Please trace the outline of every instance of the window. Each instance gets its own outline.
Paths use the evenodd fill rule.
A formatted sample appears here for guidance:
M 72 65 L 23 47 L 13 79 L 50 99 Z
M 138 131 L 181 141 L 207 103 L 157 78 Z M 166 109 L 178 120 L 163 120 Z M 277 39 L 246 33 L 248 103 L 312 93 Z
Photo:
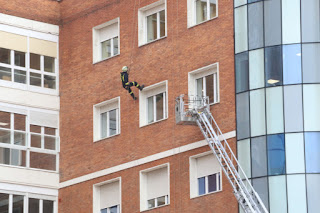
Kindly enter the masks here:
M 218 65 L 217 63 L 210 65 L 191 72 L 189 72 L 189 95 L 194 96 L 205 97 L 209 96 L 209 103 L 211 104 L 220 102 L 219 101 L 219 94 Z
M 100 25 L 93 28 L 93 62 L 95 63 L 117 55 L 120 54 L 119 34 L 120 36 L 119 29 L 120 20 L 121 19 L 117 18 Z
M 120 134 L 120 110 L 119 112 L 120 106 L 120 97 L 119 97 L 94 105 L 94 141 L 110 137 L 115 135 Z
M 217 4 L 217 0 L 188 0 L 188 25 L 189 27 L 203 22 L 214 18 L 218 16 Z
M 140 209 L 141 211 L 158 207 L 164 206 L 169 204 L 169 164 L 165 164 L 156 167 L 141 171 L 140 174 Z
M 142 45 L 149 42 L 162 38 L 166 36 L 166 2 L 163 0 L 159 0 L 161 1 L 156 2 L 145 7 L 139 9 L 138 15 L 139 25 L 139 45 Z
M 167 118 L 168 110 L 168 102 L 167 97 L 168 93 L 167 88 L 167 81 L 163 81 L 163 82 L 158 83 L 144 88 L 143 91 L 140 91 L 139 109 L 140 111 L 140 126 L 142 126 L 150 124 Z
M 50 120 L 50 114 L 38 113 L 30 111 L 30 118 L 22 114 L 6 112 L 0 111 L 0 164 L 39 169 L 57 171 L 57 162 L 59 149 L 58 146 L 58 136 L 57 125 L 48 125 L 51 127 L 37 126 L 37 124 L 40 124 L 39 120 L 47 119 Z
M 94 213 L 120 213 L 121 195 L 121 178 L 116 178 L 105 182 L 94 185 L 94 192 L 93 205 Z
M 220 191 L 222 190 L 221 177 L 221 169 L 220 165 L 218 161 L 211 151 L 198 155 L 190 157 L 190 187 L 191 191 L 190 194 L 191 198 L 211 193 Z

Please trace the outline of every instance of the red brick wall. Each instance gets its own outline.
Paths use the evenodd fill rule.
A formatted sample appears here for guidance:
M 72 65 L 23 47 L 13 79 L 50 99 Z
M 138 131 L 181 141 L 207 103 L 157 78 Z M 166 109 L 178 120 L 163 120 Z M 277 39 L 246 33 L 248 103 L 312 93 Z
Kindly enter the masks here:
M 48 23 L 55 24 L 59 24 L 60 16 L 60 6 L 58 2 L 53 0 L 0 0 L 0 13 L 16 16 L 29 19 Z

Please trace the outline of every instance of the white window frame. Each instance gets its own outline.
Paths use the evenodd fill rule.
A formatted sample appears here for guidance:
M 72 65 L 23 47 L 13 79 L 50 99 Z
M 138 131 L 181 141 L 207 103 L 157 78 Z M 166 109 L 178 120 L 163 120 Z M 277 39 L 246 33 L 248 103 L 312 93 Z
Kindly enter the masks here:
M 140 171 L 139 173 L 140 179 L 140 212 L 153 209 L 162 207 L 170 205 L 170 165 L 169 163 L 165 163 L 165 164 L 160 165 Z M 165 205 L 157 206 L 154 207 L 149 209 L 148 206 L 148 202 L 150 199 L 148 201 L 146 192 L 147 190 L 147 182 L 146 184 L 147 179 L 146 178 L 148 173 L 163 168 L 167 168 L 168 180 L 168 194 L 167 194 L 165 199 L 166 203 Z
M 158 94 L 157 94 L 147 97 L 147 104 L 148 106 L 148 99 L 152 97 L 153 101 L 153 122 L 147 124 L 155 123 L 154 122 L 160 121 L 166 118 L 166 92 L 162 92 Z M 163 96 L 163 118 L 158 120 L 156 119 L 157 113 L 156 96 L 162 94 Z M 148 111 L 149 111 L 149 107 L 147 106 L 147 119 L 148 119 L 149 112 Z
M 147 205 L 148 207 L 148 203 L 150 200 L 154 200 L 155 204 L 155 207 L 149 208 L 148 209 L 148 210 L 153 209 L 158 207 L 162 207 L 163 206 L 168 205 L 168 195 L 164 196 L 161 196 L 164 197 L 165 197 L 165 204 L 163 205 L 158 206 L 158 199 L 161 198 L 161 197 L 159 197 L 152 199 L 147 200 Z
M 93 107 L 93 127 L 94 132 L 93 137 L 93 141 L 95 142 L 109 138 L 116 136 L 120 134 L 121 130 L 120 125 L 121 127 L 120 110 L 120 96 L 115 98 L 114 98 L 95 105 Z M 116 134 L 110 136 L 109 129 L 109 112 L 113 110 L 116 110 Z M 101 136 L 101 114 L 107 112 L 107 136 L 103 138 Z
M 138 42 L 139 46 L 143 46 L 143 45 L 151 43 L 167 37 L 167 1 L 165 0 L 160 0 L 144 7 L 140 8 L 138 11 Z M 157 14 L 157 38 L 153 40 L 148 42 L 147 37 L 147 17 L 154 14 Z M 164 9 L 165 15 L 165 35 L 162 37 L 160 37 L 160 12 L 163 11 Z
M 102 61 L 104 61 L 114 57 L 120 55 L 120 18 L 118 17 L 107 22 L 99 25 L 93 28 L 92 30 L 93 40 L 92 38 L 93 52 L 93 64 L 98 63 Z M 113 24 L 117 24 L 118 30 L 117 35 L 115 36 L 110 37 L 109 39 L 101 40 L 100 37 L 100 30 L 112 26 Z M 111 56 L 106 58 L 102 58 L 102 47 L 101 43 L 108 40 L 111 40 Z M 116 54 L 113 53 L 114 42 L 113 42 L 116 37 L 118 37 L 118 53 Z
M 209 65 L 196 70 L 192 71 L 188 73 L 188 92 L 189 96 L 197 96 L 197 79 L 204 78 L 208 76 L 213 74 L 213 82 L 214 80 L 213 87 L 213 92 L 214 98 L 213 96 L 214 101 L 209 104 L 211 105 L 216 104 L 220 102 L 220 98 L 219 79 L 219 63 L 216 63 Z M 207 82 L 203 81 L 203 85 L 204 95 L 206 95 L 206 83 Z
M 219 8 L 218 4 L 219 0 L 215 0 L 217 1 L 216 6 L 216 16 L 211 18 L 210 17 L 210 0 L 206 0 L 207 2 L 207 20 L 205 20 L 199 23 L 196 23 L 196 14 L 197 16 L 196 9 L 196 1 L 198 0 L 187 0 L 188 19 L 188 24 L 187 22 L 188 28 L 196 26 L 204 23 L 214 19 L 218 18 L 218 8 Z
M 223 187 L 222 178 L 222 169 L 220 166 L 220 172 L 219 170 L 220 176 L 220 183 L 219 190 L 211 192 L 208 192 L 208 176 L 210 175 L 205 176 L 206 179 L 205 184 L 206 184 L 205 189 L 206 194 L 199 195 L 199 188 L 198 179 L 202 177 L 198 177 L 197 170 L 197 162 L 196 162 L 198 158 L 204 157 L 209 155 L 213 155 L 212 151 L 207 151 L 209 152 L 206 152 L 195 155 L 189 157 L 189 164 L 190 190 L 190 199 L 208 195 L 211 194 L 220 192 L 223 190 L 222 185 Z M 215 174 L 217 173 L 212 173 Z
M 144 88 L 143 91 L 139 91 L 139 123 L 140 127 L 141 127 L 153 124 L 167 119 L 169 114 L 168 109 L 168 81 L 166 80 L 149 86 Z M 148 123 L 148 98 L 156 95 L 161 93 L 165 93 L 164 98 L 164 118 L 150 123 Z M 156 105 L 154 103 L 154 119 L 156 115 L 156 111 L 155 109 Z
M 215 175 L 214 174 L 218 175 L 219 178 L 216 179 L 216 184 L 218 187 L 219 188 L 215 191 L 209 192 L 209 183 L 208 178 L 210 175 L 205 176 L 204 175 L 205 181 L 205 193 L 202 195 L 204 195 L 220 191 L 220 189 L 221 185 L 219 184 L 221 179 L 221 172 L 212 174 L 211 175 Z M 202 178 L 204 177 L 201 177 L 197 178 L 197 182 L 200 178 Z M 198 188 L 198 192 L 199 190 L 199 184 L 197 184 Z M 203 196 L 201 195 L 197 194 L 199 195 L 197 196 Z
M 100 205 L 100 187 L 104 185 L 110 184 L 115 182 L 119 182 L 119 196 L 120 203 L 116 206 L 118 206 L 118 212 L 116 213 L 120 213 L 122 212 L 121 208 L 122 202 L 122 181 L 121 177 L 117 177 L 109 180 L 94 184 L 93 187 L 93 213 L 99 213 L 101 212 Z M 112 206 L 111 206 L 107 208 L 114 207 Z M 108 211 L 107 213 L 109 213 Z

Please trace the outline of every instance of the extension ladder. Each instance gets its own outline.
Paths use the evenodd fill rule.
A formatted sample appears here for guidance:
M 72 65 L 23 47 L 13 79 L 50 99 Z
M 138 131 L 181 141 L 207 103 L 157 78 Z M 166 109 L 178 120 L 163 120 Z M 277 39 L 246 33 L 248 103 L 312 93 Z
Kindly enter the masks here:
M 176 100 L 176 119 L 178 124 L 192 124 L 196 123 L 199 127 L 214 154 L 217 158 L 221 167 L 232 187 L 235 196 L 245 213 L 268 213 L 268 211 L 261 200 L 259 196 L 250 183 L 233 152 L 230 147 L 213 117 L 210 111 L 208 97 L 204 97 L 190 96 L 185 104 L 184 95 L 180 95 Z

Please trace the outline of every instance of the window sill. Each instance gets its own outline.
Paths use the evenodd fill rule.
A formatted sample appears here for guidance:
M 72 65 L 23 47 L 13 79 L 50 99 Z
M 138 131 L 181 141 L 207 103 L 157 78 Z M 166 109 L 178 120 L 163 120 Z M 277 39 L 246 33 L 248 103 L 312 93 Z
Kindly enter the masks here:
M 218 16 L 214 17 L 208 20 L 195 24 L 187 27 L 189 29 L 193 28 L 194 27 L 198 26 L 211 21 L 218 18 Z
M 143 210 L 139 212 L 144 212 L 151 211 L 155 209 L 157 209 L 168 206 L 171 204 L 167 204 L 160 206 L 151 208 L 149 209 Z
M 218 190 L 218 191 L 211 192 L 206 194 L 200 195 L 193 197 L 189 198 L 192 199 L 201 198 L 201 197 L 213 194 L 217 193 L 222 192 L 222 190 Z
M 147 45 L 158 41 L 163 39 L 167 38 L 167 34 L 166 36 L 164 36 L 158 39 L 156 39 L 152 41 L 138 45 L 138 47 L 142 47 Z
M 120 55 L 120 53 L 118 54 L 105 59 L 99 60 L 95 62 L 93 62 L 93 65 L 103 62 L 116 57 Z
M 140 128 L 148 126 L 154 124 L 158 123 L 162 121 L 164 121 L 168 119 L 168 117 L 165 118 L 151 123 L 141 125 Z
M 33 168 L 29 168 L 21 166 L 10 165 L 6 164 L 0 164 L 0 168 L 2 166 L 4 167 L 13 168 L 27 170 L 42 172 L 50 173 L 59 174 L 59 172 L 57 171 L 49 170 L 41 169 Z
M 120 135 L 120 133 L 117 133 L 117 134 L 107 137 L 99 139 L 93 141 L 94 143 L 102 141 L 108 139 L 115 137 Z

